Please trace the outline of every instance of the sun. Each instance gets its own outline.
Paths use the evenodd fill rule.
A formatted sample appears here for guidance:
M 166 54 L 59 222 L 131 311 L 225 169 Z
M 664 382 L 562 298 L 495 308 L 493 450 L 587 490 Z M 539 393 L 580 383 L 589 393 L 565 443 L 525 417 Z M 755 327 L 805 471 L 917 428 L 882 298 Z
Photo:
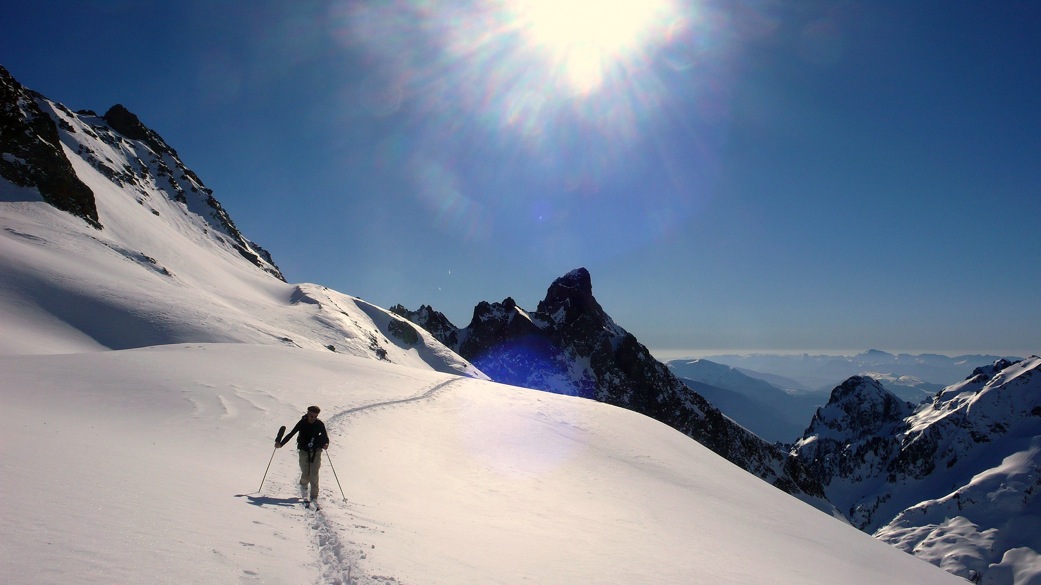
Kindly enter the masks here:
M 672 8 L 668 0 L 512 0 L 511 5 L 515 25 L 529 45 L 542 51 L 564 78 L 572 90 L 581 94 L 591 93 L 601 86 L 607 71 L 633 56 L 654 36 L 664 34 L 671 18 Z

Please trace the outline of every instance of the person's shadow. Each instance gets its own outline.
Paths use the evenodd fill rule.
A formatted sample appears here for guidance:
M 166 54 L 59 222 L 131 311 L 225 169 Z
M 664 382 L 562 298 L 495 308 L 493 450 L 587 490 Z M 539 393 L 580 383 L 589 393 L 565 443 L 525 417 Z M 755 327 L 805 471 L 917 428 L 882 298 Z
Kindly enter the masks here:
M 266 496 L 258 496 L 246 494 L 238 494 L 233 497 L 239 498 L 243 497 L 247 498 L 248 503 L 257 506 L 265 506 L 267 505 L 274 506 L 293 507 L 298 506 L 302 501 L 298 498 L 278 498 Z

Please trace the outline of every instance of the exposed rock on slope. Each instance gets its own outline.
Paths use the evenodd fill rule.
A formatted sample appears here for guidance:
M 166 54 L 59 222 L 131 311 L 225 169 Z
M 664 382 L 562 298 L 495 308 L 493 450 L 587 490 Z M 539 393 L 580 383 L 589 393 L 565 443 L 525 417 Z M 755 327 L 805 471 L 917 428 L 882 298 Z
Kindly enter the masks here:
M 55 122 L 40 106 L 48 104 L 42 96 L 25 88 L 12 77 L 6 69 L 0 66 L 0 176 L 18 186 L 37 190 L 43 200 L 57 208 L 82 218 L 95 227 L 101 227 L 93 191 L 78 178 L 63 150 Z

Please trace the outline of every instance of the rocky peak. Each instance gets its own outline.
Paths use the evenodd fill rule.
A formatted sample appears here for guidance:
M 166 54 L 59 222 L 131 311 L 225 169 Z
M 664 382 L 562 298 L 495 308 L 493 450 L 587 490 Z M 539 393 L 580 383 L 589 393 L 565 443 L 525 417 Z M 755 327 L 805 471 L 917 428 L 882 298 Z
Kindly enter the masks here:
M 144 192 L 154 188 L 202 218 L 226 238 L 219 238 L 223 244 L 230 245 L 245 259 L 280 280 L 285 279 L 267 251 L 241 234 L 228 214 L 196 175 L 184 165 L 174 150 L 155 132 L 144 125 L 137 116 L 121 105 L 112 106 L 101 119 L 88 109 L 76 114 L 66 107 L 20 85 L 4 68 L 0 67 L 0 176 L 16 185 L 37 190 L 43 200 L 57 208 L 83 218 L 95 227 L 102 228 L 93 191 L 77 175 L 65 153 L 67 148 L 118 187 Z M 113 157 L 98 153 L 111 147 L 118 153 Z
M 818 409 L 803 436 L 791 450 L 809 469 L 813 477 L 824 485 L 829 499 L 842 510 L 859 529 L 873 521 L 874 507 L 862 506 L 856 497 L 846 497 L 846 483 L 858 484 L 868 478 L 885 477 L 892 461 L 900 455 L 900 445 L 896 437 L 905 427 L 904 419 L 913 412 L 913 405 L 900 399 L 881 386 L 879 382 L 867 376 L 852 376 L 834 389 L 828 404 Z
M 828 430 L 841 433 L 850 441 L 874 435 L 885 428 L 890 428 L 912 413 L 914 406 L 910 403 L 902 400 L 886 389 L 876 380 L 867 376 L 852 376 L 834 389 L 828 403 L 816 412 L 804 436 L 808 437 Z
M 415 311 L 408 310 L 401 303 L 390 308 L 390 311 L 404 318 L 421 327 L 430 333 L 443 344 L 450 348 L 457 348 L 459 331 L 457 327 L 442 313 L 435 310 L 430 305 L 421 305 L 419 309 Z
M 158 134 L 144 125 L 137 116 L 120 104 L 115 104 L 104 114 L 103 118 L 113 130 L 130 139 L 145 142 L 156 154 L 165 153 L 176 155 L 175 151 L 165 143 Z
M 867 377 L 852 377 L 834 390 L 830 402 L 818 411 L 809 429 L 792 450 L 824 485 L 829 499 L 845 513 L 853 525 L 871 533 L 909 506 L 928 498 L 946 498 L 950 487 L 969 485 L 975 478 L 997 473 L 1000 468 L 988 469 L 1003 458 L 1025 448 L 1041 426 L 1038 385 L 1041 380 L 1041 357 L 1017 362 L 1000 360 L 976 370 L 967 380 L 944 388 L 932 402 L 914 407 L 888 394 Z M 957 513 L 963 513 L 959 502 Z
M 269 253 L 260 246 L 244 237 L 235 225 L 230 216 L 197 175 L 182 162 L 175 150 L 166 143 L 158 133 L 144 125 L 138 117 L 121 104 L 115 104 L 104 114 L 103 120 L 111 130 L 129 140 L 136 141 L 152 153 L 139 152 L 139 160 L 147 159 L 148 173 L 153 175 L 158 187 L 166 191 L 172 199 L 184 204 L 188 209 L 204 218 L 215 228 L 231 238 L 231 244 L 242 257 L 280 280 L 285 280 Z M 101 170 L 105 166 L 102 161 L 94 160 L 93 164 Z M 112 171 L 105 176 L 119 176 Z
M 594 297 L 592 291 L 591 278 L 587 268 L 578 268 L 555 280 L 548 289 L 545 299 L 538 304 L 537 312 L 547 315 L 556 322 L 562 324 L 571 323 L 582 316 L 592 317 L 595 321 L 602 321 L 605 317 L 604 311 Z
M 140 121 L 138 117 L 127 109 L 121 104 L 116 104 L 105 113 L 103 117 L 108 124 L 115 130 L 126 137 L 137 140 L 145 140 L 149 138 L 150 132 Z

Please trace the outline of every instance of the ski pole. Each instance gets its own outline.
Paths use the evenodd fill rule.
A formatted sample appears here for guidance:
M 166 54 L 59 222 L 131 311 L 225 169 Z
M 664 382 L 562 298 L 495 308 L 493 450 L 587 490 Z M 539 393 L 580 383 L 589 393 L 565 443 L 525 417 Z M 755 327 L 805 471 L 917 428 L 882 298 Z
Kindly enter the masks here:
M 261 490 L 272 461 L 274 455 L 277 450 L 277 446 L 273 451 L 263 477 L 260 486 L 257 491 L 259 493 Z
M 325 450 L 327 458 L 329 461 L 330 467 L 332 470 L 338 486 L 341 492 L 341 496 L 343 497 L 343 501 L 346 502 L 347 501 L 339 481 L 332 462 L 331 456 L 329 455 L 327 450 Z
M 278 447 L 276 446 L 273 451 L 261 482 L 260 487 L 257 491 L 258 493 L 261 491 L 263 484 L 265 480 L 275 453 Z M 286 428 L 285 426 L 281 426 L 276 436 L 275 442 L 279 443 L 284 435 Z

